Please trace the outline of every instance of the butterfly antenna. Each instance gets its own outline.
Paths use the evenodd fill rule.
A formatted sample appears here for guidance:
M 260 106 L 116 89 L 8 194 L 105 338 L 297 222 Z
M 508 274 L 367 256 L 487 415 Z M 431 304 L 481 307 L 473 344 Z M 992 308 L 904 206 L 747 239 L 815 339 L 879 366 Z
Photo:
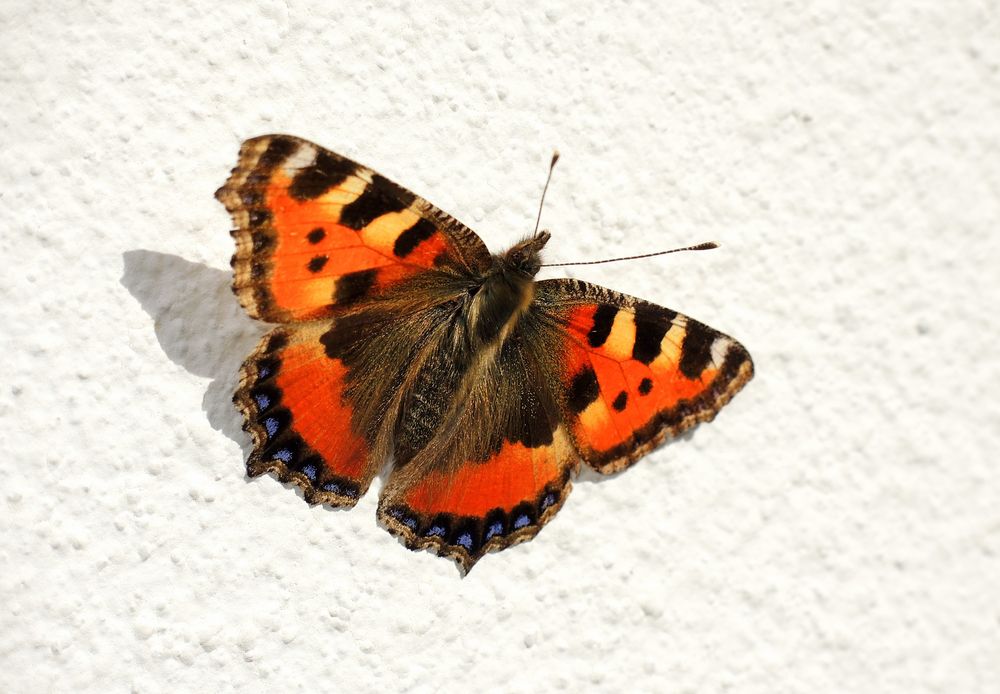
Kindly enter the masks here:
M 574 265 L 589 265 L 607 263 L 645 258 L 685 251 L 695 251 L 708 250 L 718 248 L 718 244 L 714 242 L 705 242 L 696 245 L 650 253 L 638 255 L 593 261 L 571 262 L 547 264 L 541 266 L 546 267 L 570 266 Z
M 536 235 L 538 231 L 542 209 L 547 191 L 554 167 L 560 155 L 557 149 L 553 153 L 546 181 L 543 190 L 539 206 L 538 214 L 536 220 L 536 224 L 533 235 Z

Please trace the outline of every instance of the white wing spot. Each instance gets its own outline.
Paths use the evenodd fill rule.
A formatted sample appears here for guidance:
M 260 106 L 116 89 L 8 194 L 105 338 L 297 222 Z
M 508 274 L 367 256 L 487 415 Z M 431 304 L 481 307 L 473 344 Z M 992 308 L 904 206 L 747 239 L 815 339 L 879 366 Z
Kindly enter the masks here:
M 306 168 L 314 163 L 318 152 L 316 148 L 309 144 L 302 144 L 284 163 L 282 167 L 284 171 L 289 177 L 293 177 L 297 174 L 299 170 Z
M 711 348 L 711 358 L 713 363 L 717 366 L 721 366 L 732 343 L 731 339 L 724 337 L 718 337 L 713 342 Z

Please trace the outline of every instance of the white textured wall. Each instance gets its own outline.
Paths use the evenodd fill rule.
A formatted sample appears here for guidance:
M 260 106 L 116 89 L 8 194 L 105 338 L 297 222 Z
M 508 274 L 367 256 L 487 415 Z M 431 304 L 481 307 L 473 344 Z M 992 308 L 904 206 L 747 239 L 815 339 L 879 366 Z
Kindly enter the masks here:
M 465 685 L 518 691 L 639 689 L 678 692 L 996 692 L 1000 686 L 1000 318 L 1000 27 L 994 2 L 729 3 L 677 2 L 175 2 L 0 3 L 0 230 L 3 366 L 0 573 L 0 691 L 457 691 Z M 229 219 L 212 194 L 230 172 L 241 138 L 273 131 L 302 135 L 371 165 L 469 223 L 496 249 L 529 230 L 551 148 L 562 150 L 545 215 L 552 261 L 593 259 L 715 239 L 722 250 L 572 270 L 575 275 L 679 309 L 739 338 L 756 358 L 757 377 L 716 421 L 611 480 L 578 482 L 565 510 L 531 543 L 485 558 L 465 580 L 450 562 L 406 550 L 374 523 L 375 489 L 350 513 L 311 508 L 272 478 L 244 479 L 244 438 L 229 400 L 237 367 L 262 330 L 242 314 L 228 289 Z

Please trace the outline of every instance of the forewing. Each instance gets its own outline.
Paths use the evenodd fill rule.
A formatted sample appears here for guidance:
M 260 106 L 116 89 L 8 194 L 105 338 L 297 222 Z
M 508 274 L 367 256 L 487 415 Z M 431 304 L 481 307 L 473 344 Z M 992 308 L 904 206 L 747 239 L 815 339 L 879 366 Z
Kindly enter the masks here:
M 753 363 L 747 350 L 734 339 L 675 311 L 577 280 L 561 279 L 537 282 L 535 308 L 561 332 L 559 375 L 563 420 L 581 457 L 599 472 L 610 473 L 628 466 L 661 443 L 713 417 L 753 376 Z
M 237 249 L 232 259 L 235 294 L 252 317 L 274 322 L 318 319 L 333 315 L 337 309 L 381 294 L 403 280 L 428 271 L 455 276 L 476 275 L 490 265 L 489 251 L 474 232 L 431 204 L 366 167 L 305 140 L 285 135 L 267 135 L 245 141 L 241 148 L 237 166 L 216 195 L 232 215 Z

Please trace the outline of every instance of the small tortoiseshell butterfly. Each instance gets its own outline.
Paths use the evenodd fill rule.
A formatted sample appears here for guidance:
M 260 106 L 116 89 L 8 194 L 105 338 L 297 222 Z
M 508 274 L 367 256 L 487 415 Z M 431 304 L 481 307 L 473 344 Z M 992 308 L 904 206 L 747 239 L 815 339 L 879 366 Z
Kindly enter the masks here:
M 270 472 L 301 487 L 308 502 L 353 507 L 387 460 L 394 462 L 378 504 L 378 519 L 411 549 L 427 548 L 457 560 L 466 572 L 489 550 L 500 550 L 533 537 L 563 505 L 581 460 L 602 474 L 620 471 L 666 440 L 714 416 L 754 374 L 751 357 L 737 341 L 674 311 L 574 279 L 534 280 L 549 233 L 543 231 L 494 256 L 472 230 L 424 200 L 373 171 L 307 141 L 284 135 L 267 135 L 244 142 L 231 177 L 216 194 L 235 220 L 234 292 L 251 317 L 277 324 L 244 363 L 235 398 L 255 445 L 246 465 L 251 478 Z

